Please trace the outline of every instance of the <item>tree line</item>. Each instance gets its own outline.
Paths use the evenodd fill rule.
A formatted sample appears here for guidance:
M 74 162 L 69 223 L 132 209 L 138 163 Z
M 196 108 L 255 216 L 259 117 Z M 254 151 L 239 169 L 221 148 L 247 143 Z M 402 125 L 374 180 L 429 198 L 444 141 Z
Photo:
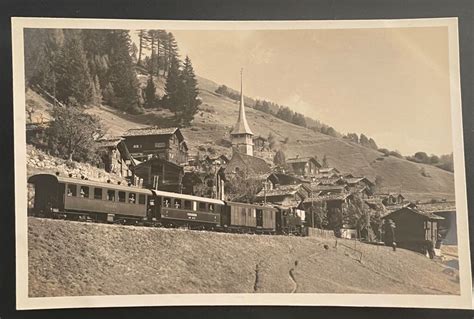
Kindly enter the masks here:
M 133 114 L 141 113 L 144 107 L 166 107 L 175 113 L 176 117 L 185 116 L 180 120 L 183 125 L 189 124 L 197 110 L 199 104 L 197 82 L 191 61 L 187 56 L 183 63 L 178 56 L 178 46 L 172 33 L 161 30 L 139 30 L 139 47 L 131 41 L 130 31 L 124 30 L 25 29 L 25 71 L 27 87 L 39 87 L 67 106 L 71 98 L 80 105 L 98 105 L 103 103 Z M 153 76 L 161 76 L 166 78 L 165 95 L 161 98 L 156 95 L 156 86 Z M 136 71 L 136 67 L 145 69 L 150 77 L 146 88 L 141 90 Z
M 314 131 L 335 137 L 341 137 L 342 135 L 333 128 L 316 120 L 294 111 L 289 107 L 265 100 L 254 100 L 244 96 L 244 101 L 245 105 L 276 117 L 286 122 L 310 129 Z M 225 85 L 221 85 L 214 91 L 217 93 L 237 101 L 240 100 L 240 93 L 237 91 L 230 88 Z

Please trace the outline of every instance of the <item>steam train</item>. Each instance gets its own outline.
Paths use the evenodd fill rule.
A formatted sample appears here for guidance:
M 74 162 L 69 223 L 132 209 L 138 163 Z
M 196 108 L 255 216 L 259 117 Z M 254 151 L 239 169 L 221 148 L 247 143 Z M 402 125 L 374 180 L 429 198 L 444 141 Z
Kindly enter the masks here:
M 304 211 L 274 206 L 268 206 L 233 202 L 150 189 L 139 188 L 127 185 L 104 183 L 89 180 L 50 174 L 37 174 L 29 177 L 28 182 L 35 187 L 34 204 L 31 210 L 31 216 L 93 222 L 114 223 L 134 225 L 173 227 L 183 227 L 194 229 L 242 233 L 294 235 L 305 236 L 307 232 L 304 223 Z

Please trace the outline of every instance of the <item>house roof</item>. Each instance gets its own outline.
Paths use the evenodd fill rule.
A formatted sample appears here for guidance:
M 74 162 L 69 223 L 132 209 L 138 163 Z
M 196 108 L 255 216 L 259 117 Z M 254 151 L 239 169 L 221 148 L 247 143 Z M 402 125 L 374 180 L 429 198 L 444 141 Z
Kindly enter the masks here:
M 429 203 L 417 204 L 416 206 L 421 210 L 434 213 L 437 212 L 452 212 L 456 211 L 456 205 L 454 201 L 448 201 L 444 202 L 434 203 Z
M 282 173 L 273 173 L 267 177 L 269 178 L 267 179 L 272 179 L 276 180 L 277 183 L 281 185 L 289 185 L 294 184 L 301 183 L 304 181 L 303 180 L 295 176 Z
M 257 198 L 267 196 L 265 197 L 284 196 L 290 196 L 295 195 L 298 191 L 301 185 L 284 185 L 277 188 L 269 190 L 266 190 L 262 189 L 256 196 Z
M 140 136 L 161 135 L 170 135 L 177 134 L 178 138 L 181 140 L 185 139 L 184 138 L 181 132 L 178 127 L 164 128 L 159 128 L 155 126 L 155 127 L 136 128 L 130 129 L 127 131 L 122 135 L 123 137 Z
M 369 184 L 372 184 L 372 182 L 366 178 L 364 177 L 349 177 L 344 180 L 349 184 L 354 184 L 358 183 L 362 181 L 364 181 Z
M 407 205 L 406 205 L 399 209 L 391 212 L 381 218 L 385 218 L 383 219 L 390 218 L 393 214 L 397 214 L 403 211 L 410 212 L 410 213 L 418 215 L 426 219 L 431 220 L 443 220 L 444 218 L 435 214 L 434 213 L 421 210 L 415 205 L 411 204 Z
M 318 162 L 316 158 L 312 157 L 297 157 L 295 158 L 290 158 L 286 160 L 286 163 L 289 164 L 303 163 L 307 163 L 309 161 L 314 161 L 320 168 L 321 166 L 319 162 Z
M 229 164 L 235 159 L 241 159 L 242 161 L 250 172 L 251 174 L 258 175 L 266 175 L 270 173 L 271 173 L 271 169 L 269 165 L 268 165 L 266 161 L 260 158 L 252 156 L 235 151 L 227 167 L 231 166 Z
M 322 185 L 314 183 L 311 183 L 310 186 L 311 190 L 316 191 L 342 191 L 347 187 L 344 185 Z
M 335 172 L 339 173 L 339 171 L 335 168 L 330 167 L 328 168 L 323 168 L 319 169 L 320 173 L 326 173 Z
M 336 185 L 338 181 L 342 181 L 344 180 L 340 177 L 332 177 L 328 178 L 317 178 L 312 182 L 321 185 Z
M 117 145 L 124 139 L 120 137 L 110 137 L 112 138 L 101 139 L 96 141 L 97 145 L 97 147 L 101 148 L 110 147 L 117 147 Z
M 340 194 L 336 194 L 320 195 L 316 197 L 308 198 L 303 201 L 305 203 L 317 202 L 336 201 L 342 201 L 346 199 L 351 195 L 348 193 L 342 193 Z
M 254 137 L 253 140 L 255 140 L 259 139 L 265 141 L 267 141 L 267 139 L 261 136 L 256 136 L 258 137 Z

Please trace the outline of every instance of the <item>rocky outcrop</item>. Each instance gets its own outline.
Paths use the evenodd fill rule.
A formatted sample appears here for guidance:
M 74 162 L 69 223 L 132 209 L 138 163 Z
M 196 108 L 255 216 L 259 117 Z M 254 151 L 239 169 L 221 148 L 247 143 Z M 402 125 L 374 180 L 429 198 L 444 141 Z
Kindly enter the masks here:
M 109 180 L 114 183 L 120 182 L 126 184 L 126 180 L 121 176 L 109 173 L 102 169 L 87 163 L 81 163 L 73 161 L 69 161 L 50 155 L 43 151 L 38 149 L 31 145 L 27 145 L 27 171 L 28 175 L 40 173 L 54 173 L 58 172 L 62 175 L 66 175 L 71 174 L 75 177 L 80 178 L 81 176 L 85 176 L 90 180 L 105 182 Z

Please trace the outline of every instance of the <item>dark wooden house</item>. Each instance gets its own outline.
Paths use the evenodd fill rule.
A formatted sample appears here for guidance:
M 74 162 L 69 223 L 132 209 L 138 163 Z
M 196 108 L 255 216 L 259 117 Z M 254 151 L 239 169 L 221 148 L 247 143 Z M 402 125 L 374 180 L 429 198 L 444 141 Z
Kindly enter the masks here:
M 184 175 L 184 171 L 183 167 L 173 162 L 155 156 L 150 159 L 132 168 L 134 174 L 142 179 L 143 179 L 143 187 L 148 188 L 152 188 L 160 190 L 181 193 L 182 191 L 182 180 Z
M 287 208 L 294 208 L 298 207 L 305 198 L 309 196 L 310 190 L 308 186 L 304 184 L 292 184 L 290 185 L 279 185 L 277 188 L 269 189 L 265 187 L 256 195 L 256 202 L 263 203 L 270 203 Z
M 421 210 L 414 204 L 410 204 L 388 214 L 383 217 L 384 220 L 392 220 L 395 224 L 395 240 L 398 246 L 408 249 L 423 252 L 427 249 L 427 243 L 430 242 L 434 246 L 438 238 L 439 222 L 444 219 L 444 218 L 432 213 Z
M 253 137 L 254 151 L 261 151 L 268 150 L 269 146 L 268 140 L 265 138 L 261 136 Z
M 295 158 L 290 158 L 286 160 L 286 164 L 288 165 L 289 171 L 296 175 L 303 176 L 314 176 L 318 174 L 321 168 L 321 164 L 317 160 L 316 158 L 312 157 L 297 157 Z
M 181 132 L 178 128 L 167 128 L 147 127 L 145 128 L 131 129 L 123 133 L 124 141 L 132 157 L 140 161 L 145 161 L 155 156 L 170 162 L 181 165 L 188 163 L 188 148 Z
M 381 199 L 383 204 L 386 206 L 400 205 L 403 204 L 404 200 L 405 199 L 403 195 L 398 193 L 380 193 L 375 195 L 376 197 Z

